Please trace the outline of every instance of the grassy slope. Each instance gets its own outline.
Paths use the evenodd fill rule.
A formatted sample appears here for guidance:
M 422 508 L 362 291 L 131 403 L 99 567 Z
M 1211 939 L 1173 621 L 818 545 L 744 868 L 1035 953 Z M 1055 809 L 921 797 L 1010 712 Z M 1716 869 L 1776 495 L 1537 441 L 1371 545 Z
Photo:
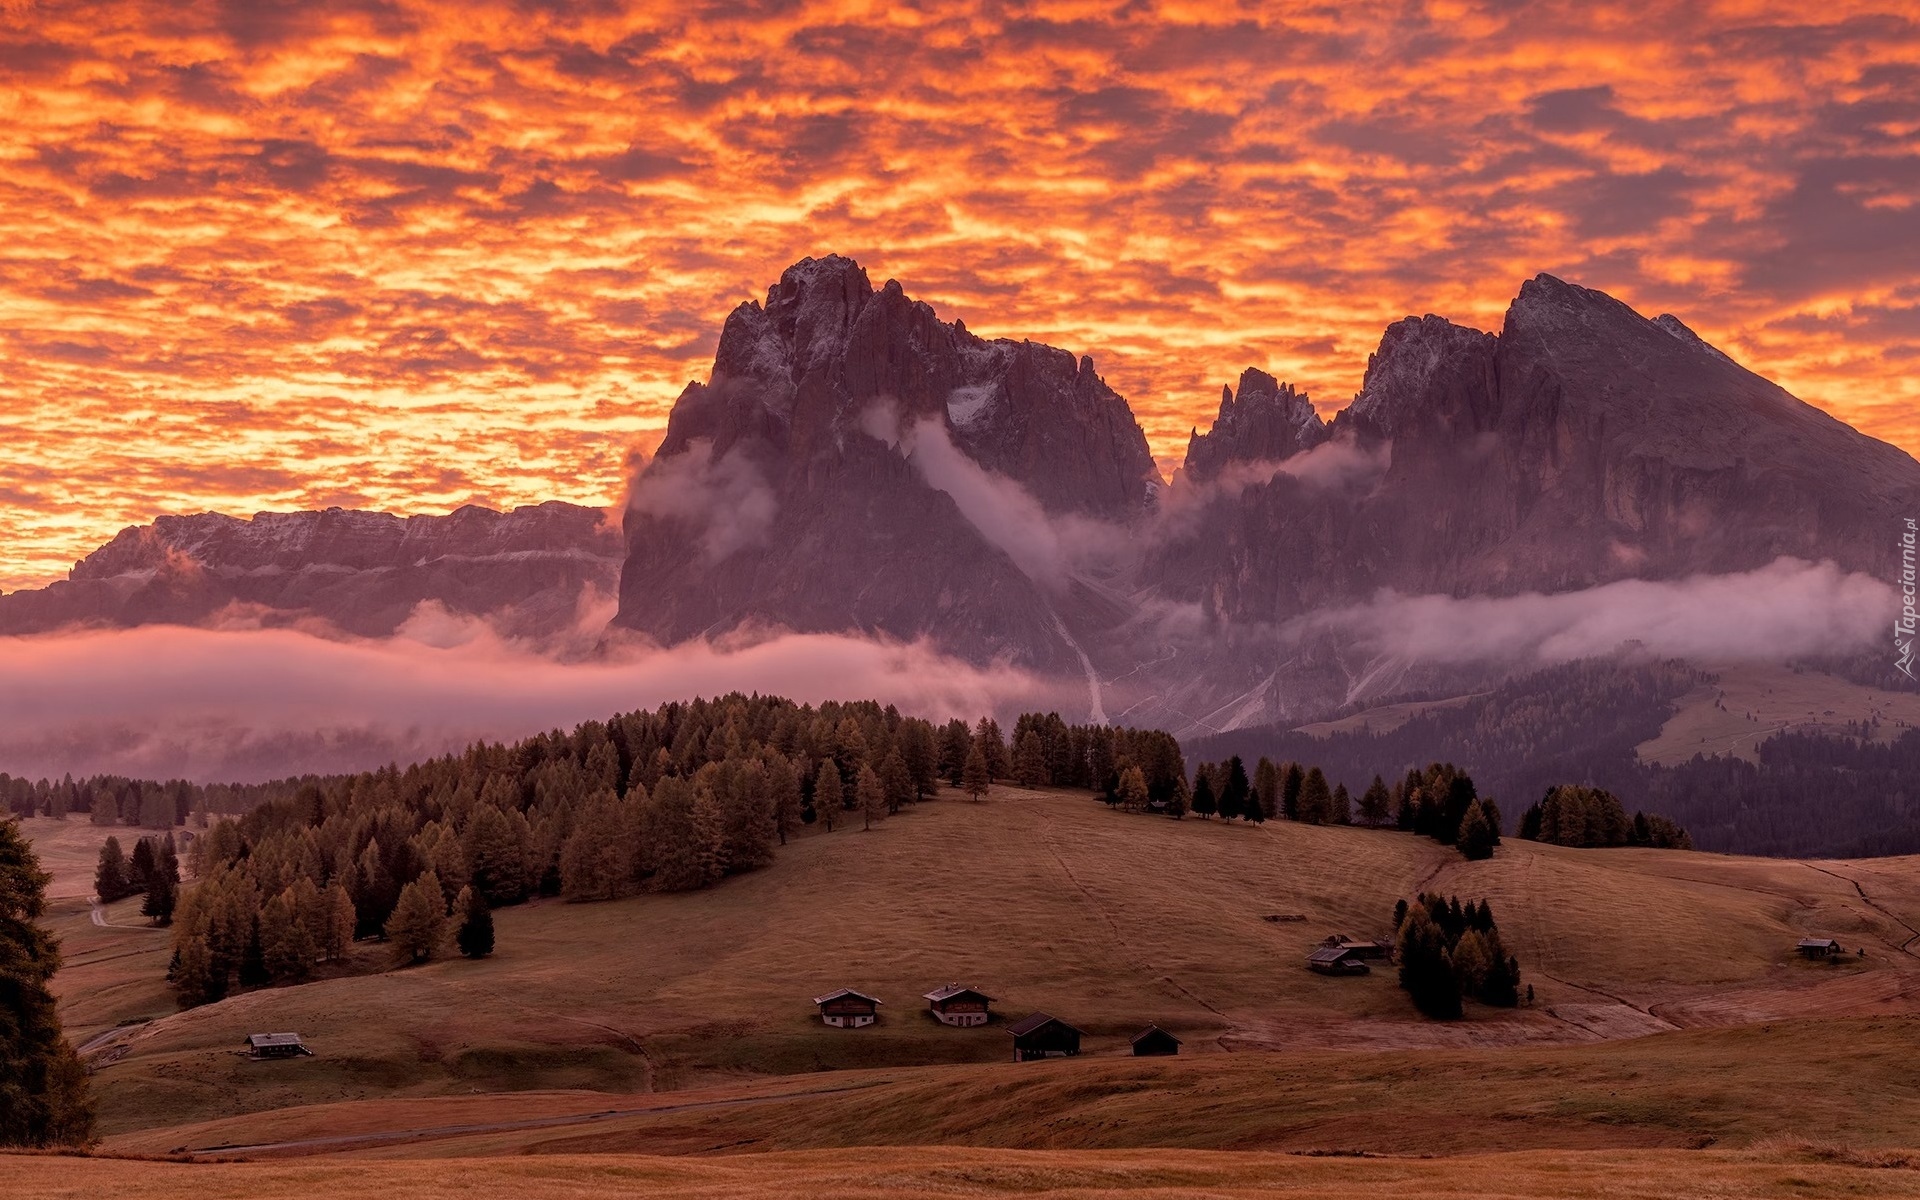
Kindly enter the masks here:
M 941 1148 L 841 1151 L 715 1158 L 582 1157 L 367 1164 L 257 1163 L 205 1165 L 18 1157 L 4 1162 L 9 1195 L 24 1200 L 110 1195 L 129 1200 L 170 1200 L 189 1191 L 203 1200 L 324 1200 L 365 1195 L 371 1188 L 394 1200 L 449 1200 L 480 1195 L 510 1195 L 526 1200 L 572 1200 L 576 1197 L 645 1196 L 652 1200 L 734 1200 L 772 1196 L 822 1196 L 882 1200 L 1012 1196 L 1082 1200 L 1104 1197 L 1285 1197 L 1296 1200 L 1398 1196 L 1471 1197 L 1481 1200 L 1656 1200 L 1838 1196 L 1869 1198 L 1920 1195 L 1920 1171 L 1875 1168 L 1872 1160 L 1834 1160 L 1818 1148 L 1785 1145 L 1744 1152 L 1531 1153 L 1434 1160 L 1364 1160 L 1182 1151 L 1049 1153 Z
M 144 1025 L 115 1040 L 96 1079 L 106 1133 L 123 1133 L 296 1105 L 539 1088 L 632 1092 L 784 1073 L 1004 1060 L 1004 1026 L 952 1031 L 925 1018 L 917 995 L 944 980 L 965 979 L 1000 997 L 1008 1017 L 1044 1007 L 1087 1029 L 1091 1054 L 1113 1053 L 1148 1019 L 1180 1032 L 1197 1058 L 1226 1049 L 1507 1045 L 1626 1036 L 1684 1024 L 1732 1024 L 1778 1016 L 1904 1013 L 1920 962 L 1895 953 L 1920 918 L 1920 888 L 1893 885 L 1912 864 L 1825 864 L 1865 882 L 1872 904 L 1847 879 L 1799 864 L 1646 851 L 1591 852 L 1509 843 L 1491 863 L 1465 864 L 1451 850 L 1402 834 L 1275 824 L 1260 829 L 1110 813 L 1083 794 L 1000 791 L 985 805 L 951 797 L 888 820 L 870 834 L 851 829 L 801 839 L 771 868 L 702 893 L 579 906 L 550 903 L 499 913 L 500 953 L 482 964 L 462 961 L 250 994 Z M 1324 933 L 1382 934 L 1394 899 L 1426 885 L 1493 898 L 1504 931 L 1541 994 L 1538 1007 L 1439 1026 L 1417 1019 L 1385 971 L 1364 979 L 1324 979 L 1301 968 L 1303 952 Z M 110 947 L 160 934 L 92 927 L 75 907 L 60 922 L 72 967 L 57 980 L 77 1038 L 168 1009 L 157 982 L 166 956 Z M 807 997 L 844 983 L 885 997 L 884 1022 L 869 1031 L 827 1030 L 812 1019 Z M 320 1056 L 290 1064 L 251 1064 L 232 1052 L 247 1031 L 300 1030 Z M 1872 947 L 1866 963 L 1814 968 L 1788 957 L 1793 938 L 1812 930 Z
M 1642 762 L 1670 765 L 1682 763 L 1697 755 L 1729 755 L 1757 762 L 1758 744 L 1783 729 L 1840 736 L 1847 722 L 1881 719 L 1877 740 L 1890 741 L 1920 723 L 1920 694 L 1896 692 L 1855 683 L 1824 673 L 1753 664 L 1711 667 L 1719 682 L 1702 686 L 1684 697 L 1657 737 L 1636 748 Z

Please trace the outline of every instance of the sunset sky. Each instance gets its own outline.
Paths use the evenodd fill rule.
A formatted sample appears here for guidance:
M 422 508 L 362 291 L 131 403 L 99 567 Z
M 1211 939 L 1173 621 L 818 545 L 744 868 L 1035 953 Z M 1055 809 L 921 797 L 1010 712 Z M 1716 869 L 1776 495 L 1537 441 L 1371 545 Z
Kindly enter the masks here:
M 119 528 L 164 513 L 348 505 L 434 513 L 465 503 L 612 502 L 629 449 L 652 447 L 684 382 L 705 377 L 723 316 L 805 254 L 845 253 L 985 336 L 1030 337 L 1093 355 L 1170 469 L 1228 381 L 1250 364 L 1305 386 L 1325 413 L 1349 401 L 1387 321 L 1430 311 L 1493 330 L 1522 279 L 1543 270 L 1614 293 L 1649 315 L 1670 310 L 1738 359 L 1874 435 L 1920 450 L 1920 17 L 1887 3 L 1263 5 L 1041 4 L 1019 13 L 961 3 L 671 4 L 232 0 L 192 5 L 0 1 L 0 590 L 46 583 Z

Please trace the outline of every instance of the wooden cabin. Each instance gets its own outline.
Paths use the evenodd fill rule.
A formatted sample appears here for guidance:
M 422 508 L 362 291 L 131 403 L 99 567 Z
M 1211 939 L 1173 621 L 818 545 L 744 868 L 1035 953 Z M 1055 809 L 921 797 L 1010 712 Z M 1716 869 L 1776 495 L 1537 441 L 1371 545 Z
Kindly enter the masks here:
M 248 1056 L 258 1059 L 274 1059 L 310 1056 L 314 1053 L 305 1046 L 300 1036 L 295 1033 L 255 1033 L 247 1036 L 246 1043 Z
M 1353 957 L 1363 960 L 1384 960 L 1392 958 L 1392 950 L 1389 945 L 1369 940 L 1357 940 L 1342 934 L 1329 936 L 1321 943 L 1324 948 L 1344 947 L 1351 951 Z
M 1370 972 L 1370 966 L 1352 945 L 1323 945 L 1313 950 L 1307 957 L 1307 964 L 1314 972 L 1330 975 L 1364 975 Z
M 1801 956 L 1810 959 L 1825 959 L 1841 955 L 1845 952 L 1836 939 L 1803 938 L 1797 944 L 1796 949 Z
M 874 1024 L 877 1019 L 877 1008 L 883 1001 L 848 988 L 842 988 L 825 995 L 814 998 L 813 1002 L 819 1007 L 821 1018 L 826 1025 L 841 1028 L 858 1028 Z
M 1180 1044 L 1180 1039 L 1151 1023 L 1131 1039 L 1132 1054 L 1137 1057 L 1178 1055 Z
M 1021 1062 L 1060 1056 L 1078 1056 L 1082 1031 L 1051 1015 L 1039 1011 L 1008 1027 L 1008 1031 L 1014 1040 L 1014 1061 Z
M 990 1006 L 994 998 L 973 988 L 954 983 L 924 994 L 934 1018 L 944 1024 L 959 1027 L 984 1026 L 990 1019 Z

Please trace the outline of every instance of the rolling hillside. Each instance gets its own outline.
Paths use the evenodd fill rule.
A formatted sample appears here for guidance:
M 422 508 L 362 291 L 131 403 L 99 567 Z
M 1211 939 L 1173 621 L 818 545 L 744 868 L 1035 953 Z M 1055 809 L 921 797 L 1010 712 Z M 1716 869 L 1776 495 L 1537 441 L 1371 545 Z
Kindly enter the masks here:
M 1920 962 L 1900 951 L 1920 922 L 1920 896 L 1903 861 L 1810 864 L 1643 850 L 1583 851 L 1508 841 L 1492 861 L 1468 864 L 1447 848 L 1406 834 L 1273 823 L 1261 828 L 1113 813 L 1084 793 L 996 789 L 985 804 L 950 794 L 878 825 L 804 836 L 771 867 L 706 891 L 583 905 L 549 902 L 500 911 L 498 954 L 246 994 L 178 1013 L 163 985 L 165 934 L 140 928 L 131 902 L 110 908 L 97 926 L 80 900 L 61 901 L 58 924 L 70 965 L 57 979 L 69 1032 L 94 1060 L 103 1131 L 117 1144 L 171 1150 L 167 1128 L 304 1106 L 552 1089 L 624 1094 L 580 1101 L 596 1111 L 667 1089 L 795 1086 L 766 1077 L 872 1069 L 897 1082 L 927 1066 L 958 1065 L 969 1086 L 998 1087 L 1007 1077 L 1005 1025 L 949 1030 L 923 1015 L 920 992 L 961 979 L 995 994 L 1006 1019 L 1044 1008 L 1087 1030 L 1091 1071 L 1150 1019 L 1187 1040 L 1177 1071 L 1273 1061 L 1252 1051 L 1337 1051 L 1338 1070 L 1372 1071 L 1408 1052 L 1573 1046 L 1638 1035 L 1816 1017 L 1890 1017 L 1912 1013 Z M 1490 900 L 1537 1004 L 1444 1026 L 1419 1019 L 1385 970 L 1359 979 L 1327 979 L 1302 969 L 1303 953 L 1327 932 L 1384 935 L 1394 899 L 1427 887 Z M 813 1017 L 809 997 L 848 984 L 885 999 L 881 1024 L 861 1032 L 824 1029 Z M 249 1062 L 234 1052 L 247 1032 L 297 1029 L 318 1057 L 280 1065 Z M 1831 968 L 1793 959 L 1792 941 L 1814 931 L 1868 953 Z M 1152 1089 L 1151 1082 L 1102 1079 L 1095 1091 Z M 261 1140 L 237 1126 L 200 1145 Z M 442 1124 L 389 1111 L 388 1129 Z M 1475 1079 L 1486 1064 L 1464 1059 L 1444 1073 Z M 380 947 L 362 944 L 363 965 L 374 967 Z

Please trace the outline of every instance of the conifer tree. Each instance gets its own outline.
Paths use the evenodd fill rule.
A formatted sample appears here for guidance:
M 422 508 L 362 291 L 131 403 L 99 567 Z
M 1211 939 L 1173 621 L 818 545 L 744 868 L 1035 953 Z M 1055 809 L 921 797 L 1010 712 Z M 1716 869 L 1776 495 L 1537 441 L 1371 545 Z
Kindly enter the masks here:
M 259 923 L 262 954 L 266 972 L 273 978 L 283 980 L 304 978 L 310 971 L 317 953 L 307 928 L 298 918 L 293 892 L 289 889 L 269 899 L 262 909 Z
M 857 778 L 855 791 L 857 804 L 863 815 L 864 820 L 863 829 L 870 830 L 875 820 L 883 818 L 886 814 L 886 790 L 879 777 L 870 766 L 863 765 Z
M 247 932 L 239 958 L 238 973 L 238 982 L 241 987 L 256 988 L 264 986 L 271 982 L 272 975 L 268 968 L 258 917 L 250 915 Z
M 984 716 L 979 719 L 974 736 L 975 745 L 980 749 L 985 760 L 990 778 L 1007 778 L 1010 770 L 1009 754 L 999 726 L 991 717 Z
M 158 871 L 148 889 L 142 908 L 142 915 L 153 918 L 155 925 L 164 927 L 170 924 L 177 904 L 178 882 L 164 871 Z
M 180 1006 L 184 1009 L 215 1001 L 223 997 L 225 990 L 225 979 L 215 977 L 212 955 L 205 937 L 196 935 L 188 938 L 177 950 L 170 981 L 176 992 Z
M 404 888 L 384 929 L 397 963 L 417 963 L 429 960 L 445 939 L 448 917 L 443 892 L 435 874 L 430 869 Z
M 939 769 L 952 787 L 961 787 L 967 758 L 973 746 L 972 735 L 966 723 L 956 718 L 949 721 L 942 731 L 939 758 Z
M 1298 763 L 1289 761 L 1281 769 L 1281 803 L 1284 817 L 1289 820 L 1300 820 L 1299 801 L 1305 782 L 1305 773 Z
M 1456 1019 L 1461 1016 L 1460 991 L 1447 945 L 1446 934 L 1430 915 L 1426 906 L 1413 906 L 1402 926 L 1397 947 L 1400 983 L 1420 1012 L 1437 1019 Z
M 816 776 L 813 801 L 817 817 L 825 826 L 829 833 L 833 830 L 843 808 L 843 791 L 838 770 L 831 760 L 825 760 Z
M 126 884 L 129 894 L 147 891 L 151 878 L 158 870 L 153 839 L 144 837 L 136 840 L 127 868 Z
M 1326 779 L 1320 768 L 1315 766 L 1305 774 L 1297 796 L 1295 808 L 1298 821 L 1314 824 L 1323 824 L 1330 820 L 1333 814 L 1333 798 Z
M 1343 825 L 1351 824 L 1352 806 L 1350 794 L 1342 781 L 1334 786 L 1329 811 L 1329 823 Z
M 1261 811 L 1261 820 L 1273 820 L 1281 815 L 1281 777 L 1279 769 L 1269 758 L 1263 756 L 1258 760 L 1253 777 L 1253 790 Z
M 1487 816 L 1485 807 L 1479 799 L 1475 799 L 1468 807 L 1460 825 L 1457 844 L 1463 856 L 1469 860 L 1483 860 L 1491 857 L 1498 842 L 1498 833 Z
M 531 832 L 523 815 L 516 810 L 510 816 L 494 804 L 482 802 L 473 809 L 464 837 L 466 857 L 474 885 L 493 907 L 521 903 L 531 891 L 527 851 Z
M 1391 796 L 1381 776 L 1375 773 L 1370 785 L 1363 794 L 1358 807 L 1360 821 L 1363 825 L 1376 828 L 1386 824 L 1390 816 Z
M 103 842 L 99 855 L 95 879 L 95 892 L 101 903 L 111 903 L 129 895 L 127 875 L 128 866 L 121 846 L 117 838 L 110 836 Z
M 61 964 L 58 943 L 40 922 L 45 910 L 45 890 L 49 880 L 13 818 L 0 818 L 0 1145 L 29 1147 L 80 1146 L 92 1141 L 94 1113 L 85 1070 L 64 1035 L 49 981 Z
M 976 741 L 970 748 L 965 763 L 960 785 L 976 803 L 989 790 L 991 775 L 988 758 L 980 743 Z
M 1138 766 L 1129 765 L 1121 773 L 1117 791 L 1122 807 L 1131 812 L 1145 811 L 1149 800 L 1149 794 L 1144 774 Z
M 909 769 L 902 754 L 897 746 L 884 757 L 878 773 L 885 795 L 886 810 L 891 814 L 898 813 L 903 805 L 915 798 L 915 789 Z
M 1476 930 L 1468 929 L 1461 936 L 1450 953 L 1457 983 L 1462 995 L 1478 997 L 1486 984 L 1493 962 L 1485 938 Z
M 328 959 L 336 961 L 344 958 L 351 949 L 357 922 L 356 911 L 346 888 L 334 883 L 328 887 L 323 894 L 326 928 L 326 934 L 321 948 Z
M 460 915 L 461 923 L 456 934 L 456 943 L 462 955 L 474 959 L 487 957 L 494 951 L 495 935 L 493 919 L 484 898 L 470 886 L 463 889 L 456 901 L 455 912 Z
M 1017 748 L 1014 754 L 1012 770 L 1015 780 L 1024 787 L 1039 786 L 1047 781 L 1047 768 L 1045 748 L 1036 732 L 1029 728 L 1019 739 Z
M 1197 775 L 1192 788 L 1190 806 L 1193 813 L 1203 819 L 1209 819 L 1219 811 L 1218 803 L 1214 795 L 1208 773 L 1202 770 Z
M 1253 792 L 1243 761 L 1237 754 L 1228 758 L 1223 765 L 1224 778 L 1220 787 L 1220 804 L 1222 816 L 1250 817 L 1249 809 L 1253 802 Z
M 785 845 L 789 836 L 798 830 L 802 823 L 803 799 L 799 776 L 791 760 L 778 752 L 770 757 L 767 770 L 767 784 L 771 798 L 775 830 L 780 845 Z
M 938 755 L 933 727 L 926 720 L 910 719 L 902 723 L 898 745 L 915 801 L 935 795 L 938 783 Z
M 609 789 L 600 791 L 587 800 L 562 848 L 560 866 L 562 896 L 571 901 L 601 900 L 615 898 L 631 875 L 630 837 L 625 825 L 623 808 L 614 793 Z

